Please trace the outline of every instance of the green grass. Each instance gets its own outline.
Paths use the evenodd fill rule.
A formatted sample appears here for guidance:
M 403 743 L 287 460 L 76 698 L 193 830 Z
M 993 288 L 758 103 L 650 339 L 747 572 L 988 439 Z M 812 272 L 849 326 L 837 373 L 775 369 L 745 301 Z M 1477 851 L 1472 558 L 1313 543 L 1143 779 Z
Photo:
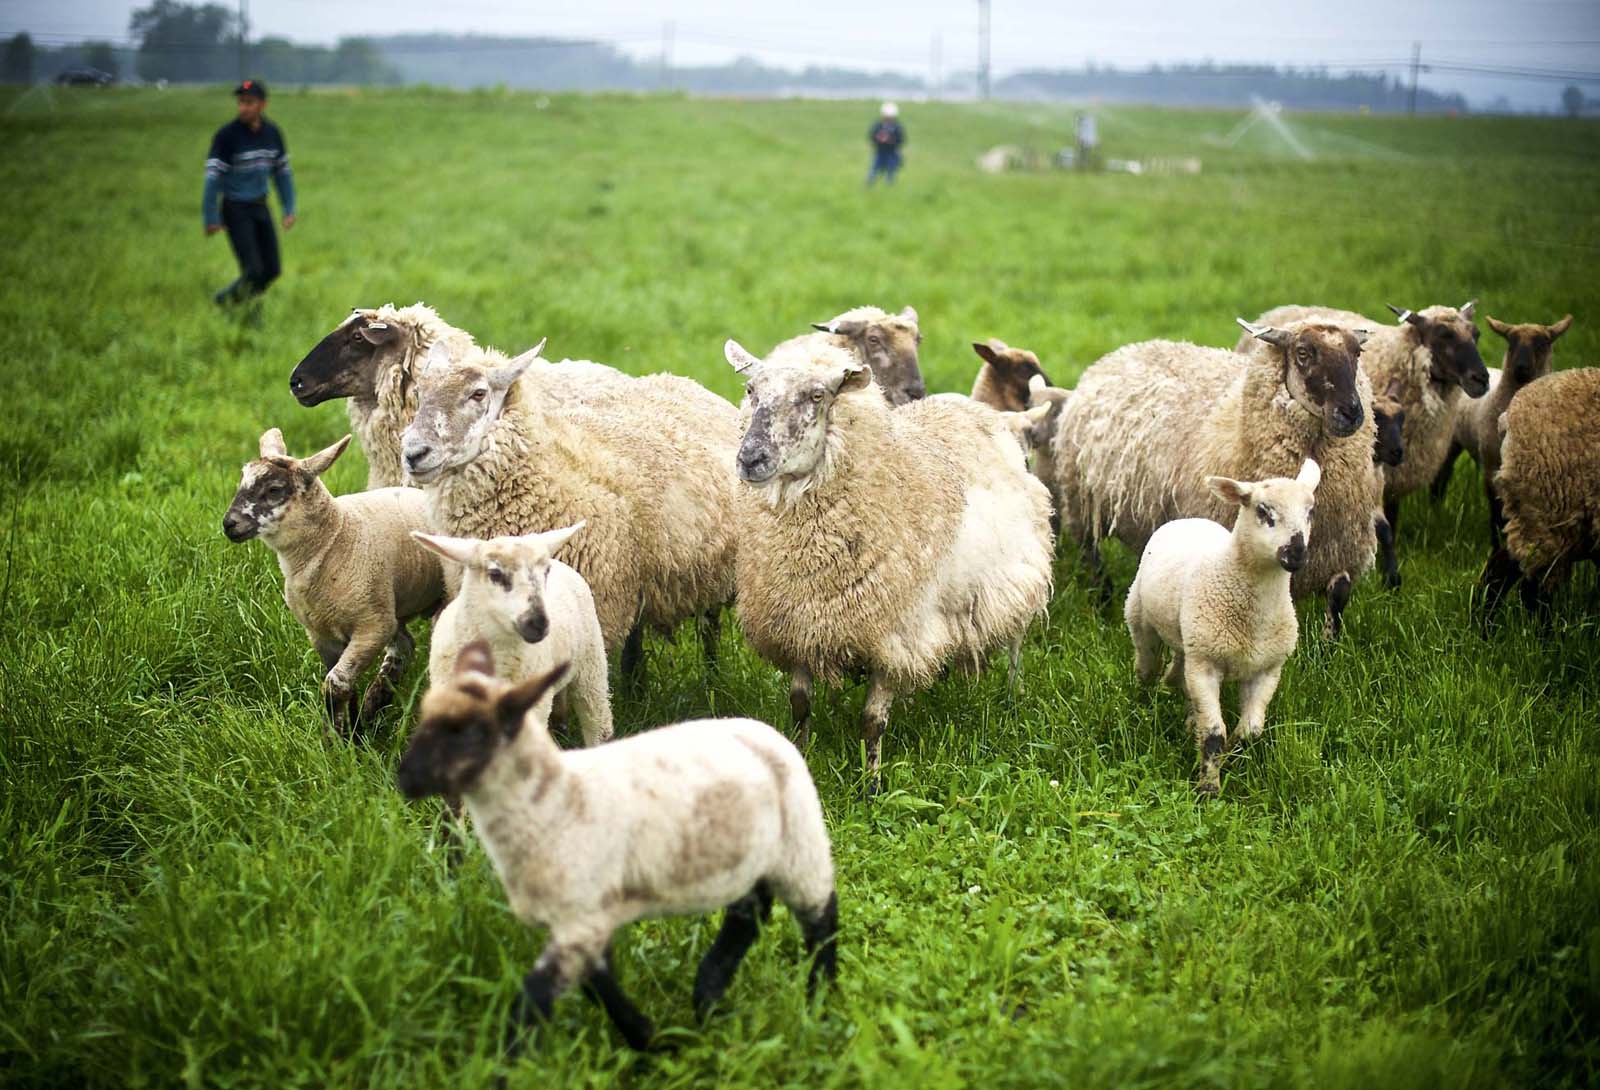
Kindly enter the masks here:
M 517 350 L 548 334 L 551 353 L 686 374 L 735 397 L 720 345 L 730 335 L 757 351 L 851 305 L 918 306 L 930 389 L 967 389 L 975 363 L 967 342 L 992 335 L 1035 349 L 1058 382 L 1121 343 L 1157 336 L 1231 345 L 1234 316 L 1297 300 L 1366 310 L 1480 299 L 1487 313 L 1518 322 L 1578 315 L 1557 360 L 1592 363 L 1600 346 L 1600 126 L 1541 120 L 1293 117 L 1317 160 L 1302 164 L 1259 130 L 1224 148 L 1238 114 L 1107 109 L 1102 126 L 1109 156 L 1201 155 L 1200 177 L 978 175 L 971 160 L 990 144 L 1060 145 L 1072 113 L 1048 106 L 916 106 L 903 185 L 864 194 L 866 104 L 732 101 L 429 93 L 282 94 L 271 103 L 290 140 L 304 207 L 258 329 L 219 319 L 208 294 L 233 276 L 226 244 L 199 231 L 201 163 L 228 96 L 177 90 L 0 96 L 0 834 L 0 1082 L 14 1085 L 465 1086 L 487 1082 L 508 1001 L 540 944 L 514 921 L 478 848 L 454 881 L 429 843 L 432 809 L 407 805 L 391 785 L 405 725 L 364 749 L 321 744 L 315 658 L 280 600 L 277 567 L 261 545 L 229 546 L 218 523 L 261 430 L 280 425 L 296 453 L 318 449 L 347 430 L 342 406 L 300 410 L 286 393 L 288 370 L 351 306 L 425 299 L 486 342 Z M 642 1061 L 625 1052 L 596 1009 L 569 997 L 514 1086 L 1465 1086 L 1588 1085 L 1600 1075 L 1600 680 L 1593 575 L 1581 577 L 1546 631 L 1515 607 L 1487 640 L 1467 624 L 1471 588 L 1484 554 L 1484 504 L 1466 465 L 1442 505 L 1408 502 L 1402 527 L 1403 591 L 1358 586 L 1341 646 L 1305 639 L 1271 708 L 1267 739 L 1228 764 L 1220 803 L 1196 803 L 1181 698 L 1137 691 L 1126 633 L 1077 582 L 1064 549 L 1054 606 L 1027 646 L 1028 696 L 1009 700 L 1002 671 L 947 681 L 898 705 L 886 745 L 888 796 L 856 802 L 858 685 L 825 698 L 810 759 L 835 839 L 842 915 L 842 979 L 817 1016 L 806 1013 L 796 931 L 781 912 L 708 1025 L 692 1022 L 688 986 L 713 920 L 645 921 L 619 938 L 621 977 L 680 1047 Z M 651 646 L 648 682 L 616 701 L 622 731 L 712 712 L 786 721 L 786 685 L 727 630 L 722 671 L 707 679 L 690 634 Z M 360 487 L 365 465 L 352 453 L 329 475 L 336 492 Z M 403 698 L 406 725 L 425 679 L 414 670 Z M 1125 586 L 1133 558 L 1113 549 L 1111 570 Z

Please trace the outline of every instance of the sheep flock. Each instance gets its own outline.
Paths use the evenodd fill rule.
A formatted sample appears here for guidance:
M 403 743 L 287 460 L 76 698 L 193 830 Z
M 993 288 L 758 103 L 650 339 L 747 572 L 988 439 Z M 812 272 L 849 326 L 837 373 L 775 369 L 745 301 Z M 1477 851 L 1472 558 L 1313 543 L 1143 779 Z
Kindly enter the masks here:
M 840 903 L 827 825 L 806 758 L 819 687 L 844 700 L 860 682 L 861 796 L 871 799 L 894 763 L 889 711 L 955 672 L 979 674 L 1003 651 L 1010 693 L 1023 689 L 1022 647 L 1050 608 L 1059 568 L 1116 602 L 1101 550 L 1115 540 L 1139 560 L 1121 612 L 1130 634 L 1130 681 L 1154 682 L 1167 651 L 1166 680 L 1187 693 L 1200 796 L 1218 796 L 1228 747 L 1261 738 L 1286 661 L 1304 644 L 1361 644 L 1344 608 L 1375 566 L 1392 596 L 1400 588 L 1399 499 L 1445 482 L 1462 451 L 1479 465 L 1490 506 L 1490 551 L 1472 602 L 1486 625 L 1512 588 L 1541 616 L 1575 561 L 1600 558 L 1600 371 L 1552 369 L 1552 345 L 1572 323 L 1487 322 L 1507 344 L 1503 368 L 1490 372 L 1479 355 L 1474 302 L 1393 310 L 1394 322 L 1322 305 L 1273 305 L 1227 347 L 1148 339 L 1089 362 L 1070 389 L 1051 383 L 1036 352 L 987 337 L 969 342 L 981 360 L 970 394 L 927 391 L 920 369 L 921 319 L 914 308 L 849 307 L 759 354 L 730 339 L 714 346 L 745 384 L 737 406 L 681 375 L 633 375 L 592 360 L 546 360 L 542 342 L 516 356 L 483 345 L 424 304 L 355 308 L 292 369 L 290 391 L 303 406 L 343 397 L 368 465 L 368 491 L 334 498 L 318 479 L 351 440 L 295 460 L 276 426 L 262 434 L 223 523 L 230 541 L 262 540 L 278 558 L 287 604 L 322 659 L 331 744 L 357 738 L 393 701 L 413 648 L 412 621 L 432 619 L 427 684 L 396 776 L 406 797 L 443 796 L 482 842 L 517 919 L 550 935 L 516 1002 L 504 1048 L 513 1057 L 567 989 L 595 997 L 630 1047 L 651 1048 L 655 1025 L 622 991 L 608 960 L 613 932 L 642 917 L 724 910 L 722 926 L 696 974 L 692 1004 L 702 1017 L 720 999 L 777 901 L 799 925 L 812 990 L 836 976 Z M 646 636 L 697 626 L 708 676 L 718 669 L 725 621 L 790 684 L 788 732 L 750 718 L 709 718 L 640 728 L 610 706 L 646 665 Z M 1228 734 L 1219 691 L 1238 683 L 1238 727 Z M 1321 619 L 1302 635 L 1296 600 L 1315 598 Z

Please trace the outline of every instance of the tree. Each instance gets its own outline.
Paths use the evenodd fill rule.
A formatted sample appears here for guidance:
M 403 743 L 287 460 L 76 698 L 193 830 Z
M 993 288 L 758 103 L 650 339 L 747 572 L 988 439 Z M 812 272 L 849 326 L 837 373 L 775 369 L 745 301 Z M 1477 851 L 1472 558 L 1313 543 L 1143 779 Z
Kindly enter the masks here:
M 119 68 L 114 49 L 108 42 L 91 42 L 85 44 L 85 63 L 89 66 L 114 75 L 119 75 Z
M 238 37 L 233 13 L 218 4 L 191 5 L 174 0 L 154 0 L 150 7 L 134 10 L 130 20 L 130 34 L 140 41 L 136 64 L 138 74 L 145 79 L 211 81 L 230 78 L 234 64 Z
M 1562 92 L 1561 99 L 1563 107 L 1568 116 L 1575 118 L 1579 116 L 1585 103 L 1585 97 L 1581 89 L 1575 85 L 1568 85 Z
M 6 45 L 3 56 L 0 60 L 0 82 L 29 84 L 33 81 L 35 54 L 35 49 L 30 35 L 24 32 L 14 35 Z

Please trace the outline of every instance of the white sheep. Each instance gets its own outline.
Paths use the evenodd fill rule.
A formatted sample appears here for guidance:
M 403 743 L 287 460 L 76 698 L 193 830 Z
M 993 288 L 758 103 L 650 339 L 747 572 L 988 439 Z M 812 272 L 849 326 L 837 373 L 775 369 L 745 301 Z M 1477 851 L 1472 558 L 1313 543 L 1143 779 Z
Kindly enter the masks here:
M 525 979 L 506 1045 L 510 1055 L 520 1049 L 520 1030 L 534 1018 L 548 1020 L 555 998 L 577 983 L 599 999 L 629 1045 L 643 1050 L 653 1037 L 653 1025 L 624 994 L 611 973 L 608 947 L 615 930 L 640 918 L 704 912 L 727 906 L 721 930 L 697 971 L 692 1000 L 700 1017 L 722 996 L 775 899 L 785 903 L 800 925 L 811 963 L 807 991 L 836 974 L 837 901 L 829 840 L 815 786 L 797 749 L 768 725 L 749 719 L 699 720 L 663 727 L 591 749 L 562 750 L 551 740 L 542 712 L 564 666 L 514 685 L 494 677 L 494 662 L 486 643 L 464 648 L 452 676 L 436 676 L 422 703 L 421 721 L 399 766 L 397 784 L 408 798 L 460 795 L 519 921 L 549 928 L 549 941 Z
M 613 732 L 604 644 L 590 589 L 578 572 L 553 557 L 558 549 L 585 525 L 581 522 L 572 526 L 533 535 L 485 540 L 448 537 L 415 532 L 411 535 L 423 546 L 462 566 L 464 574 L 460 591 L 434 622 L 430 645 L 429 677 L 446 678 L 463 648 L 481 640 L 487 643 L 502 677 L 515 683 L 549 670 L 560 662 L 573 664 L 562 685 L 550 693 L 559 702 L 564 696 L 580 725 L 585 746 L 609 741 Z
M 473 347 L 459 357 L 435 348 L 418 378 L 418 411 L 402 440 L 407 472 L 426 491 L 434 531 L 456 536 L 486 538 L 540 532 L 586 519 L 586 531 L 563 547 L 561 557 L 589 582 L 608 652 L 622 646 L 625 673 L 637 665 L 643 627 L 668 630 L 687 618 L 704 618 L 702 636 L 708 661 L 715 657 L 717 613 L 732 598 L 735 539 L 732 512 L 734 483 L 729 472 L 737 442 L 737 412 L 731 404 L 692 381 L 671 375 L 616 379 L 621 393 L 598 404 L 552 401 L 537 376 L 538 347 L 512 361 L 496 351 Z
M 1048 493 L 1029 473 L 1014 431 L 1020 423 L 960 395 L 940 395 L 892 409 L 868 369 L 839 349 L 818 343 L 781 346 L 762 362 L 729 340 L 724 355 L 748 379 L 742 413 L 746 431 L 739 453 L 737 609 L 747 639 L 758 653 L 791 674 L 791 708 L 802 745 L 808 738 L 813 679 L 833 682 L 857 670 L 872 677 L 862 719 L 869 792 L 877 788 L 881 742 L 894 696 L 925 688 L 951 663 L 976 672 L 994 649 L 1009 646 L 1015 682 L 1024 632 L 1048 604 L 1053 572 Z
M 259 458 L 245 465 L 242 480 L 223 520 L 224 533 L 234 543 L 259 538 L 276 554 L 284 580 L 284 596 L 289 609 L 305 629 L 326 670 L 322 688 L 334 726 L 342 731 L 354 725 L 354 685 L 382 651 L 383 663 L 361 700 L 360 717 L 368 720 L 389 703 L 415 644 L 405 625 L 413 618 L 431 613 L 442 599 L 444 587 L 440 561 L 416 547 L 408 534 L 429 524 L 423 494 L 410 488 L 385 488 L 333 498 L 319 478 L 348 446 L 351 436 L 301 461 L 288 456 L 280 430 L 272 428 L 260 437 Z
M 1238 738 L 1258 738 L 1283 665 L 1297 644 L 1298 625 L 1290 591 L 1291 574 L 1304 566 L 1312 530 L 1313 495 L 1322 475 L 1316 461 L 1307 459 L 1294 479 L 1276 478 L 1249 483 L 1211 475 L 1204 483 L 1219 499 L 1237 510 L 1232 532 L 1210 519 L 1188 518 L 1166 523 L 1149 538 L 1123 612 L 1135 650 L 1135 670 L 1144 684 L 1154 682 L 1163 643 L 1172 653 L 1165 680 L 1182 684 L 1189 698 L 1189 717 L 1200 756 L 1199 792 L 1212 795 L 1220 790 L 1220 763 L 1227 736 L 1219 699 L 1224 681 L 1240 683 Z
M 1337 638 L 1352 584 L 1373 566 L 1377 546 L 1374 514 L 1380 503 L 1380 480 L 1373 467 L 1372 389 L 1356 361 L 1362 352 L 1360 334 L 1334 323 L 1308 319 L 1283 328 L 1251 326 L 1245 354 L 1160 340 L 1122 347 L 1087 368 L 1061 410 L 1053 440 L 1062 533 L 1082 543 L 1085 562 L 1100 580 L 1098 543 L 1111 535 L 1139 553 L 1158 526 L 1177 518 L 1206 516 L 1228 525 L 1235 511 L 1202 485 L 1208 475 L 1251 481 L 1293 474 L 1307 457 L 1321 466 L 1319 531 L 1305 565 L 1290 581 L 1295 597 L 1326 593 L 1326 633 Z

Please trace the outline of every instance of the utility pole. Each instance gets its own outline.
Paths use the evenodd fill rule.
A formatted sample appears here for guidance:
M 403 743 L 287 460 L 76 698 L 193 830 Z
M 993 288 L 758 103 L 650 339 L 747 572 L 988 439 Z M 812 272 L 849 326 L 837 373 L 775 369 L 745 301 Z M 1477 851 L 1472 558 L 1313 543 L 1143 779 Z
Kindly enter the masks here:
M 1420 67 L 1420 51 L 1421 45 L 1420 41 L 1414 41 L 1411 66 L 1411 75 L 1408 106 L 1408 116 L 1415 116 L 1418 84 L 1418 75 Z
M 939 99 L 942 79 L 942 36 L 941 32 L 935 32 L 931 38 L 930 57 L 931 76 L 930 83 L 930 97 L 935 100 Z
M 248 31 L 248 0 L 239 0 L 238 57 L 239 79 L 249 78 L 247 63 L 248 57 L 247 37 Z
M 990 0 L 979 0 L 979 46 L 978 69 L 978 94 L 980 99 L 987 100 L 990 96 Z
M 672 82 L 672 57 L 675 34 L 675 23 L 669 20 L 663 24 L 660 83 L 663 89 L 670 89 Z

